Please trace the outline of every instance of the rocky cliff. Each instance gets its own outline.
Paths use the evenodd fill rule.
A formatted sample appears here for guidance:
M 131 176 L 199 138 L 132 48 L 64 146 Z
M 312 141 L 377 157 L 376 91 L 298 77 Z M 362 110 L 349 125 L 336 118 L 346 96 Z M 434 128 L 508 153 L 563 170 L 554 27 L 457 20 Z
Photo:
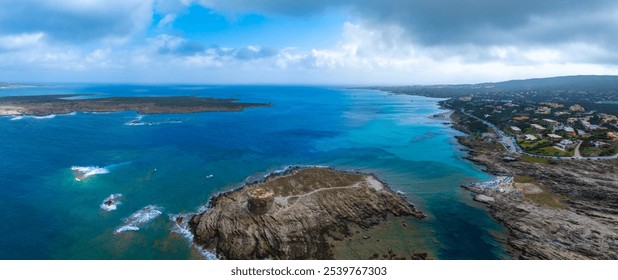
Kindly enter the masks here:
M 515 176 L 515 183 L 506 188 L 486 189 L 474 187 L 468 187 L 471 191 L 484 196 L 477 200 L 487 204 L 491 214 L 509 229 L 510 235 L 507 242 L 514 257 L 521 259 L 618 259 L 618 161 L 548 160 L 541 160 L 517 156 L 515 161 L 504 161 L 504 157 L 509 155 L 499 145 L 460 136 L 459 141 L 471 149 L 469 159 L 487 167 L 487 171 L 496 175 Z
M 192 217 L 188 225 L 194 236 L 194 241 L 208 249 L 217 253 L 218 257 L 228 259 L 333 259 L 333 241 L 353 234 L 352 227 L 368 228 L 380 224 L 391 216 L 412 216 L 423 218 L 423 214 L 401 197 L 371 175 L 340 172 L 325 168 L 308 168 L 292 171 L 287 174 L 267 178 L 264 182 L 246 185 L 242 188 L 212 198 L 209 209 Z

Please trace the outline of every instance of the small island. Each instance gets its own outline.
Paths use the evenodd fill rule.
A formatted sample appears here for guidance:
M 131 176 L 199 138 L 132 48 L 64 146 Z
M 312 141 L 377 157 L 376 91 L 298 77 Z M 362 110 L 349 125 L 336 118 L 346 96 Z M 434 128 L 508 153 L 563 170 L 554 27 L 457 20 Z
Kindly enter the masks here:
M 260 103 L 242 103 L 234 99 L 209 98 L 193 96 L 172 96 L 150 97 L 111 97 L 93 98 L 93 95 L 73 94 L 55 95 L 13 96 L 0 97 L 0 116 L 13 115 L 43 116 L 57 114 L 67 114 L 78 111 L 83 112 L 105 112 L 136 111 L 140 114 L 171 114 L 213 112 L 224 112 L 241 111 L 246 108 L 270 106 L 270 104 Z
M 355 234 L 357 228 L 365 229 L 384 223 L 391 217 L 413 216 L 420 219 L 426 216 L 372 175 L 343 172 L 318 167 L 294 169 L 275 176 L 268 176 L 263 181 L 246 185 L 239 189 L 212 197 L 207 211 L 195 215 L 190 218 L 189 227 L 197 244 L 216 253 L 219 258 L 226 259 L 333 259 L 337 241 Z

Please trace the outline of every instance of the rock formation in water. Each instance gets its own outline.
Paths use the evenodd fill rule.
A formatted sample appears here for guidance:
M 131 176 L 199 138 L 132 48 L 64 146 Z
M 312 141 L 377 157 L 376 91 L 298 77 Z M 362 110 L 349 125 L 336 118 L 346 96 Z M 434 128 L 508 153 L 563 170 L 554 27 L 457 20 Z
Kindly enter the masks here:
M 325 168 L 306 168 L 292 171 L 286 174 L 268 177 L 262 182 L 247 185 L 237 190 L 219 195 L 211 199 L 209 209 L 192 217 L 188 226 L 194 234 L 194 241 L 217 254 L 220 258 L 231 259 L 333 259 L 332 245 L 334 241 L 353 234 L 353 227 L 367 228 L 380 224 L 391 216 L 414 216 L 422 219 L 425 215 L 374 177 L 370 175 L 340 172 Z

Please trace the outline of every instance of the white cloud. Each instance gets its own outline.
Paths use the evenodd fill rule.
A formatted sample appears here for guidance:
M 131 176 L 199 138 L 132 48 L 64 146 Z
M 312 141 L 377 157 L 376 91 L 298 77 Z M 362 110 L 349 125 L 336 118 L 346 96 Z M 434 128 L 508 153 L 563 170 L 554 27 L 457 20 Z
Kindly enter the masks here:
M 44 43 L 42 42 L 45 35 L 41 32 L 37 32 L 35 33 L 26 33 L 15 35 L 10 35 L 0 36 L 0 49 L 11 50 L 19 49 L 37 47 Z

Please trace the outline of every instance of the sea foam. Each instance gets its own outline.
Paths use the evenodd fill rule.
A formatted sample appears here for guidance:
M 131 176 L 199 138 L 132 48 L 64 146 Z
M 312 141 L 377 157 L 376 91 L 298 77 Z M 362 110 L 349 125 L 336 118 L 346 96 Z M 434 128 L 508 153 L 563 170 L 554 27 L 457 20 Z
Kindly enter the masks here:
M 109 211 L 113 211 L 117 209 L 117 205 L 123 204 L 118 200 L 122 197 L 122 194 L 112 194 L 105 199 L 104 199 L 100 205 L 101 209 L 102 209 L 109 212 Z
M 218 259 L 214 253 L 209 251 L 198 245 L 193 242 L 194 237 L 193 233 L 189 229 L 188 224 L 189 220 L 194 213 L 190 213 L 186 214 L 169 214 L 168 216 L 170 220 L 174 222 L 174 225 L 172 229 L 172 232 L 176 233 L 183 236 L 188 240 L 191 245 L 191 247 L 199 253 L 206 259 L 210 260 L 214 260 Z M 204 207 L 200 207 L 198 211 L 207 209 Z
M 107 168 L 103 167 L 103 168 L 96 166 L 88 166 L 84 167 L 78 166 L 72 166 L 71 169 L 75 174 L 75 178 L 77 181 L 81 181 L 91 176 L 99 174 L 106 174 L 110 172 Z
M 149 205 L 137 211 L 130 216 L 124 220 L 122 225 L 114 231 L 114 234 L 119 234 L 126 231 L 139 231 L 140 227 L 152 220 L 156 218 L 162 214 L 163 208 L 159 207 L 155 205 Z

